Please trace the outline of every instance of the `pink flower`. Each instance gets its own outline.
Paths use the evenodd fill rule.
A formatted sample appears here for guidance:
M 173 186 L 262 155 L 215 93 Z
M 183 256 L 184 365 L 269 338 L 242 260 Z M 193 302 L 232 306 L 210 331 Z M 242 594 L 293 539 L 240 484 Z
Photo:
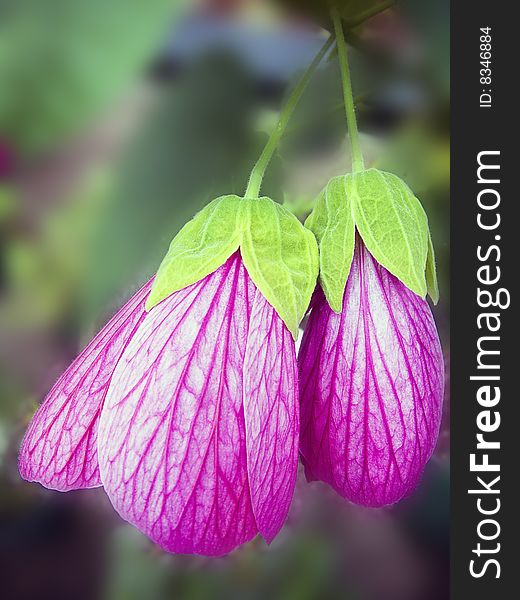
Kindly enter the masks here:
M 73 362 L 57 381 L 34 416 L 25 434 L 19 457 L 19 471 L 25 480 L 38 482 L 46 487 L 60 491 L 101 486 L 98 461 L 97 438 L 100 415 L 115 368 L 130 340 L 144 320 L 146 299 L 151 289 L 152 279 L 128 301 L 128 302 L 96 336 Z
M 330 308 L 321 289 L 317 290 L 300 350 L 299 365 L 301 396 L 301 453 L 308 480 L 323 480 L 342 496 L 358 504 L 375 507 L 394 503 L 410 493 L 416 486 L 436 444 L 440 424 L 444 382 L 443 357 L 434 321 L 428 303 L 409 289 L 375 260 L 358 237 L 354 257 L 344 293 L 342 312 L 338 315 Z
M 20 472 L 24 478 L 61 490 L 102 485 L 118 513 L 169 552 L 221 555 L 260 534 L 270 543 L 284 523 L 293 494 L 297 467 L 298 429 L 297 378 L 294 342 L 285 324 L 251 281 L 238 251 L 213 273 L 166 298 L 146 314 L 144 307 L 150 283 L 134 296 L 66 371 L 35 416 L 24 438 L 20 455 Z

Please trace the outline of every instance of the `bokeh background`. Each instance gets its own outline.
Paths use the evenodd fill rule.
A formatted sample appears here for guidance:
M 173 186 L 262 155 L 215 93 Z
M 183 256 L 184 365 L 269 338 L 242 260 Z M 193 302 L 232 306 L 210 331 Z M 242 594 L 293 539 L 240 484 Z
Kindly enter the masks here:
M 19 480 L 16 455 L 25 426 L 56 378 L 92 335 L 155 270 L 173 235 L 204 204 L 221 193 L 243 193 L 247 177 L 292 83 L 324 41 L 327 17 L 321 0 L 0 0 L 0 598 L 7 600 L 97 600 L 236 599 L 441 600 L 449 596 L 449 272 L 449 4 L 447 0 L 343 0 L 343 14 L 349 42 L 360 129 L 367 162 L 400 174 L 418 194 L 428 213 L 437 256 L 442 301 L 433 309 L 445 351 L 447 380 L 444 421 L 438 448 L 416 493 L 395 507 L 376 511 L 347 504 L 321 483 L 306 484 L 301 472 L 288 523 L 269 549 L 260 538 L 222 559 L 167 555 L 116 516 L 101 489 L 61 494 Z M 332 54 L 315 76 L 294 117 L 263 187 L 275 200 L 286 201 L 302 220 L 311 208 L 313 198 L 330 177 L 350 169 L 337 61 Z

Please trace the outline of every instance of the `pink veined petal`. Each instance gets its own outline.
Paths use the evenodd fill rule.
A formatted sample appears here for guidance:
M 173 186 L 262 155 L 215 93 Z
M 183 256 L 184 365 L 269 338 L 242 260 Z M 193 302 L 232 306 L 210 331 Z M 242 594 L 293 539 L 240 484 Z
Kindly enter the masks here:
M 247 470 L 243 397 L 243 370 L 252 304 L 257 293 L 237 252 L 216 271 L 202 280 L 175 293 L 153 308 L 126 351 L 117 369 L 101 416 L 99 442 L 101 479 L 113 505 L 123 518 L 132 523 L 162 547 L 170 552 L 221 555 L 256 536 L 258 529 L 251 502 Z
M 19 472 L 24 479 L 41 483 L 46 487 L 61 491 L 83 488 L 92 488 L 100 485 L 97 449 L 97 433 L 100 412 L 115 368 L 126 346 L 145 316 L 145 303 L 152 284 L 151 279 L 126 304 L 93 339 L 61 376 L 46 397 L 31 421 L 22 442 L 19 458 Z
M 444 381 L 443 356 L 435 324 L 427 302 L 413 292 L 377 263 L 358 238 L 355 254 L 344 295 L 342 314 L 335 314 L 329 307 L 322 292 L 318 289 L 302 343 L 299 359 L 301 395 L 301 452 L 308 479 L 325 481 L 346 499 L 367 506 L 380 506 L 394 503 L 410 493 L 416 486 L 436 444 L 441 418 Z
M 244 366 L 244 406 L 246 430 L 248 470 L 253 508 L 259 531 L 268 543 L 272 541 L 285 522 L 292 499 L 297 475 L 299 432 L 298 378 L 294 341 L 289 331 L 275 310 L 261 294 L 257 292 L 252 309 L 249 335 Z

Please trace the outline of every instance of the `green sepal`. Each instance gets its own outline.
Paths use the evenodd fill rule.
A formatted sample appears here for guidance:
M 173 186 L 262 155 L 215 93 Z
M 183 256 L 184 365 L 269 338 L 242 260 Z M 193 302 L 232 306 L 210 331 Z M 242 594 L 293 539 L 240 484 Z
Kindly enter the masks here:
M 438 304 L 439 296 L 439 291 L 436 270 L 436 266 L 435 255 L 431 235 L 428 235 L 428 251 L 425 274 L 426 276 L 427 291 L 434 305 Z
M 296 340 L 298 333 L 298 326 L 309 304 L 318 274 L 318 247 L 313 234 L 305 228 L 289 210 L 267 198 L 240 198 L 236 196 L 224 196 L 213 201 L 184 226 L 172 242 L 168 251 L 159 268 L 146 305 L 147 311 L 174 292 L 198 281 L 213 272 L 240 248 L 243 262 L 253 282 L 283 320 Z
M 314 209 L 304 224 L 316 235 L 319 246 L 320 273 L 319 280 L 328 302 L 335 312 L 341 311 L 344 291 L 352 263 L 356 230 L 367 248 L 376 260 L 410 289 L 423 298 L 428 292 L 435 304 L 439 296 L 436 277 L 434 252 L 429 232 L 427 216 L 421 204 L 407 185 L 395 175 L 374 169 L 368 170 L 333 178 L 317 198 Z
M 377 261 L 419 296 L 425 297 L 427 292 L 425 272 L 428 249 L 428 240 L 429 234 L 427 217 L 420 203 L 408 186 L 395 175 L 374 169 L 369 169 L 358 173 L 347 175 L 347 196 L 350 202 L 356 227 L 367 248 Z
M 345 287 L 353 258 L 355 242 L 355 225 L 350 204 L 347 197 L 346 187 L 347 176 L 332 178 L 317 198 L 314 209 L 305 222 L 305 226 L 313 232 L 319 244 L 319 281 L 329 304 L 334 312 L 341 312 Z
M 289 210 L 267 198 L 243 199 L 242 204 L 242 221 L 243 237 L 240 245 L 243 260 L 249 275 L 262 294 L 278 313 L 296 340 L 298 336 L 298 327 L 306 311 L 316 284 L 318 273 L 318 247 L 313 234 L 305 228 Z
M 150 309 L 174 292 L 179 290 L 200 280 L 214 271 L 226 261 L 238 248 L 241 240 L 241 232 L 239 216 L 241 199 L 233 194 L 213 200 L 179 231 L 172 241 L 168 251 L 158 270 L 149 296 L 146 303 L 146 311 Z

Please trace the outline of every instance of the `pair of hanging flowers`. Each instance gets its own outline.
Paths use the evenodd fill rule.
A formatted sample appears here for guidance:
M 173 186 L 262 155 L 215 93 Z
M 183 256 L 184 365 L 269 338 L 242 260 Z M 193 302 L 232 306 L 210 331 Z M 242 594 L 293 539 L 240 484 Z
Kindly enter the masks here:
M 29 426 L 22 443 L 19 466 L 22 477 L 59 491 L 102 486 L 117 512 L 168 552 L 222 555 L 260 534 L 269 544 L 285 522 L 292 499 L 300 454 L 308 480 L 323 480 L 346 499 L 370 507 L 395 503 L 414 489 L 435 446 L 440 423 L 443 392 L 443 358 L 436 327 L 425 295 L 437 300 L 435 264 L 426 216 L 417 198 L 397 176 L 364 167 L 359 147 L 344 38 L 338 15 L 333 14 L 353 153 L 353 172 L 329 181 L 304 226 L 284 207 L 259 194 L 262 177 L 293 110 L 312 73 L 332 43 L 332 35 L 296 87 L 273 134 L 252 173 L 245 197 L 225 196 L 211 202 L 178 232 L 155 277 L 145 284 L 86 347 L 55 384 Z M 310 304 L 310 314 L 297 360 L 295 346 L 299 325 Z

